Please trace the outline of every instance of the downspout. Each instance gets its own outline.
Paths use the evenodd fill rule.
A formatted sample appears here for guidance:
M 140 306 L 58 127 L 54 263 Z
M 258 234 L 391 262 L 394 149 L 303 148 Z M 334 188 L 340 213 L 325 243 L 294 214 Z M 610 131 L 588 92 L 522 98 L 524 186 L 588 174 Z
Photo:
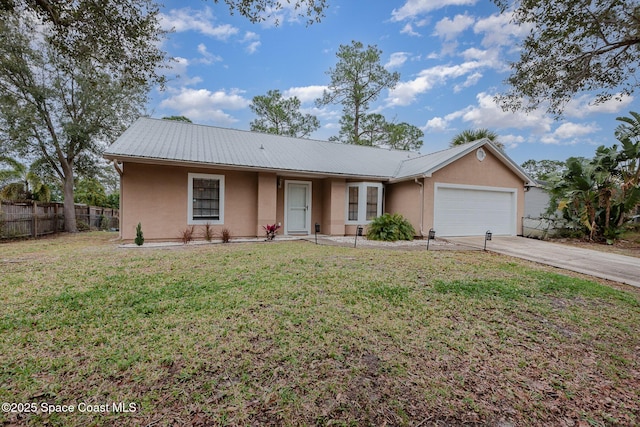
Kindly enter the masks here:
M 113 165 L 120 177 L 119 184 L 119 222 L 118 226 L 119 230 L 119 239 L 122 240 L 123 236 L 122 217 L 123 211 L 122 206 L 123 208 L 122 185 L 122 178 L 124 174 L 123 164 L 119 164 L 117 160 L 113 160 Z
M 421 237 L 424 237 L 423 227 L 424 217 L 424 185 L 417 177 L 413 179 L 415 183 L 420 186 L 420 196 L 421 201 L 420 212 L 420 233 Z

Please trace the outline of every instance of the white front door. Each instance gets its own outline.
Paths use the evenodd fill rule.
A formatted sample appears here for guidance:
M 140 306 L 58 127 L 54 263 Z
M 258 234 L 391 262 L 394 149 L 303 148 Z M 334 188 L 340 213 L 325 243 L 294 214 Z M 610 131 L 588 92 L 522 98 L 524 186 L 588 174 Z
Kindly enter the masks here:
M 285 181 L 285 234 L 310 234 L 311 210 L 311 182 L 301 181 Z

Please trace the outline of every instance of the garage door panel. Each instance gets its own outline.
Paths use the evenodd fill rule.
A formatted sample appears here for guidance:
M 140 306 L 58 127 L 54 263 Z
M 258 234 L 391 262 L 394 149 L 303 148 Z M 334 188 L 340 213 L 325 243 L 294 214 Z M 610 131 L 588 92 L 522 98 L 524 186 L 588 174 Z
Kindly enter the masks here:
M 515 189 L 508 189 L 492 190 L 491 188 L 470 186 L 466 187 L 456 186 L 437 185 L 434 201 L 434 228 L 440 236 L 456 236 L 483 235 L 487 230 L 491 230 L 495 235 L 515 235 L 516 195 Z

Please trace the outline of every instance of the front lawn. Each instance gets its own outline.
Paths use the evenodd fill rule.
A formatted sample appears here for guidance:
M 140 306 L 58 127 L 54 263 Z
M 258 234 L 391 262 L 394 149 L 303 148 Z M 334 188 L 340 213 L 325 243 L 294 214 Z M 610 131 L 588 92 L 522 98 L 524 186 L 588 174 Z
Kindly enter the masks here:
M 118 249 L 114 234 L 97 232 L 0 245 L 0 366 L 0 400 L 23 412 L 0 412 L 0 423 L 11 425 L 97 426 L 242 425 L 434 425 L 571 426 L 636 425 L 640 423 L 640 293 L 636 289 L 609 286 L 527 262 L 485 252 L 413 251 L 316 246 L 306 241 L 192 246 L 169 249 Z

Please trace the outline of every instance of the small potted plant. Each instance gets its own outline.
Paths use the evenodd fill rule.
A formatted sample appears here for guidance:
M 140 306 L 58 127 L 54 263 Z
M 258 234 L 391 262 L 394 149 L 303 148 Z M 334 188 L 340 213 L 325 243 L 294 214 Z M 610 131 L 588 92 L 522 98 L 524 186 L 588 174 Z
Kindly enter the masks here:
M 276 232 L 280 227 L 280 225 L 278 224 L 274 224 L 270 225 L 268 224 L 265 226 L 263 226 L 266 232 L 267 240 L 272 240 L 275 238 Z

